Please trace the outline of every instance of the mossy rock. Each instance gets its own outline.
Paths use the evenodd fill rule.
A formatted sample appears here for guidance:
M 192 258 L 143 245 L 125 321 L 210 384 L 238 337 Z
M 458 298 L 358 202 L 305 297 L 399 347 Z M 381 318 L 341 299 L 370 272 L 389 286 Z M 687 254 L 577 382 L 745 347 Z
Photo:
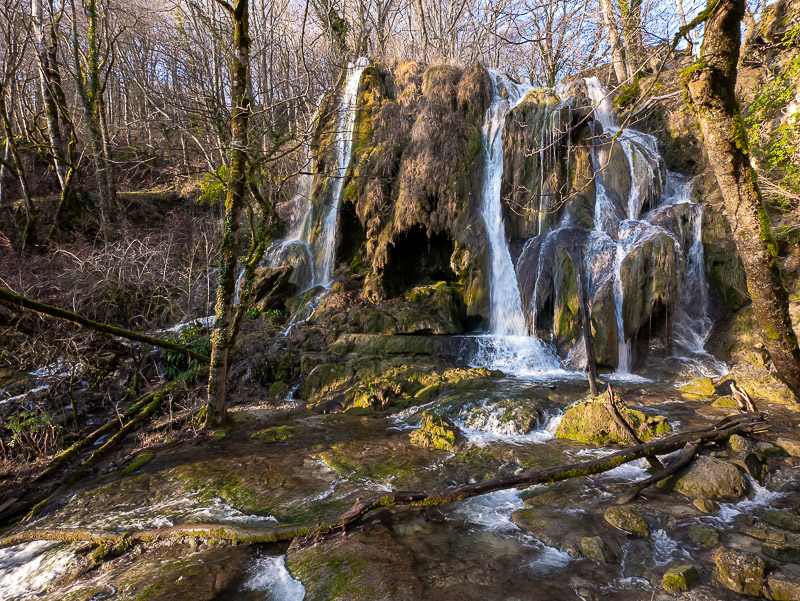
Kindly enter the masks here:
M 721 547 L 714 553 L 714 560 L 716 567 L 714 574 L 715 579 L 725 587 L 737 593 L 760 597 L 764 588 L 766 565 L 765 561 L 755 553 L 727 547 Z
M 605 397 L 600 397 L 582 402 L 568 410 L 565 414 L 556 433 L 556 437 L 576 440 L 580 442 L 602 445 L 617 443 L 629 443 L 624 432 L 611 417 L 605 403 Z M 668 433 L 672 429 L 664 416 L 647 417 L 643 412 L 627 408 L 617 397 L 616 402 L 620 413 L 642 441 L 646 441 L 657 435 Z
M 451 421 L 444 417 L 424 411 L 422 415 L 419 428 L 411 432 L 410 437 L 410 442 L 415 445 L 448 451 L 452 450 L 459 435 L 459 430 Z
M 800 440 L 791 438 L 781 437 L 777 439 L 777 445 L 787 453 L 791 456 L 796 457 L 800 457 Z
M 728 373 L 726 381 L 733 380 L 750 395 L 757 406 L 761 402 L 766 402 L 771 404 L 796 405 L 799 401 L 788 386 L 765 369 L 749 364 L 738 364 Z
M 324 364 L 316 367 L 307 375 L 301 387 L 300 392 L 301 398 L 306 399 L 312 402 L 323 398 L 330 393 L 340 390 L 345 386 L 352 381 L 353 371 L 347 364 Z
M 689 535 L 690 539 L 694 545 L 701 549 L 709 549 L 718 545 L 720 541 L 720 533 L 717 529 L 698 524 L 692 524 L 689 529 Z
M 738 409 L 739 405 L 735 399 L 731 395 L 727 395 L 718 398 L 711 403 L 713 407 L 721 408 L 725 408 Z
M 691 498 L 701 498 L 720 501 L 729 501 L 741 499 L 749 490 L 748 481 L 735 465 L 715 457 L 701 456 L 687 468 L 659 483 L 658 486 L 669 490 L 673 490 Z
M 780 528 L 794 532 L 800 532 L 800 516 L 797 515 L 789 511 L 781 510 L 772 510 L 765 513 L 764 520 Z
M 785 565 L 770 574 L 767 580 L 767 584 L 773 601 L 796 601 L 800 600 L 800 566 L 794 565 Z
M 611 546 L 600 536 L 582 537 L 580 544 L 581 556 L 603 563 L 615 563 L 618 559 L 618 552 Z
M 706 377 L 694 380 L 679 387 L 678 390 L 683 393 L 683 397 L 689 400 L 703 400 L 707 397 L 711 397 L 715 395 L 716 391 L 711 379 Z
M 699 497 L 693 500 L 693 504 L 697 509 L 706 514 L 715 514 L 720 508 L 719 504 L 715 501 L 704 497 Z
M 269 397 L 273 399 L 285 399 L 289 391 L 289 386 L 284 382 L 276 382 L 271 385 L 268 391 Z
M 282 442 L 287 440 L 293 436 L 298 432 L 297 428 L 283 424 L 282 426 L 272 427 L 261 430 L 253 434 L 251 438 L 264 442 Z
M 634 508 L 627 506 L 611 506 L 606 509 L 604 516 L 605 520 L 613 526 L 628 533 L 645 538 L 650 538 L 650 529 L 647 523 L 641 514 Z
M 687 564 L 673 566 L 663 575 L 662 582 L 664 589 L 673 594 L 689 590 L 693 586 L 699 582 L 699 574 L 697 570 L 693 565 Z

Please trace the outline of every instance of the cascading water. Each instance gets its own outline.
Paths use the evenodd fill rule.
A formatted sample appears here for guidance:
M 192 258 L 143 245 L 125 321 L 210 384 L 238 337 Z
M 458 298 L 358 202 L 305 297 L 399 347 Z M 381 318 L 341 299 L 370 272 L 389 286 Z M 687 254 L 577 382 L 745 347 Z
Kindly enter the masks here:
M 665 207 L 686 203 L 692 206 L 692 242 L 688 253 L 678 253 L 683 260 L 683 277 L 679 285 L 675 320 L 673 326 L 675 341 L 682 349 L 694 355 L 707 355 L 703 348 L 712 324 L 709 316 L 708 285 L 705 277 L 701 231 L 701 207 L 691 203 L 691 184 L 676 174 L 667 174 L 659 155 L 655 137 L 630 129 L 620 130 L 614 118 L 611 102 L 606 91 L 596 77 L 585 79 L 587 93 L 592 102 L 595 120 L 601 124 L 606 135 L 618 138 L 610 144 L 618 143 L 628 162 L 630 177 L 630 189 L 624 206 L 625 216 L 620 216 L 603 183 L 603 171 L 608 165 L 599 160 L 598 151 L 594 152 L 596 179 L 595 228 L 598 235 L 614 240 L 613 291 L 618 340 L 618 374 L 629 374 L 632 366 L 631 343 L 625 334 L 622 268 L 627 256 L 654 235 L 667 234 L 679 248 L 679 242 L 674 233 L 650 223 L 651 216 L 641 216 L 645 208 Z M 586 257 L 587 263 L 593 260 L 591 252 Z
M 337 216 L 344 179 L 351 160 L 356 109 L 361 74 L 370 61 L 363 57 L 348 65 L 345 85 L 337 118 L 334 145 L 336 156 L 335 166 L 332 174 L 333 182 L 329 200 L 330 204 L 325 210 L 320 237 L 320 246 L 315 251 L 317 266 L 313 284 L 329 288 L 332 282 L 335 250 L 335 240 Z
M 526 336 L 527 332 L 518 282 L 506 239 L 506 231 L 502 216 L 501 187 L 503 172 L 503 158 L 502 135 L 507 113 L 521 102 L 529 88 L 512 82 L 498 74 L 492 72 L 493 90 L 493 99 L 487 111 L 483 131 L 485 162 L 482 214 L 486 226 L 490 252 L 490 321 L 491 333 L 496 336 Z M 501 87 L 507 92 L 507 98 L 502 97 Z
M 509 250 L 502 213 L 501 188 L 503 173 L 503 151 L 502 134 L 507 114 L 522 101 L 530 87 L 516 83 L 496 72 L 492 72 L 493 99 L 486 113 L 482 134 L 485 152 L 485 167 L 481 214 L 486 226 L 490 256 L 489 286 L 490 296 L 490 335 L 483 340 L 473 362 L 520 375 L 534 375 L 559 370 L 558 358 L 542 341 L 529 336 L 523 311 L 518 279 Z

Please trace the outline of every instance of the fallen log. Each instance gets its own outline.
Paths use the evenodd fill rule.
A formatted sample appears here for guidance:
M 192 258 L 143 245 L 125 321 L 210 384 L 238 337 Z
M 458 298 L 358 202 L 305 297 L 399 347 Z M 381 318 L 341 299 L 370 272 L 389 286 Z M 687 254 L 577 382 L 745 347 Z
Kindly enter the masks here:
M 445 504 L 505 489 L 557 482 L 573 478 L 600 474 L 637 459 L 670 453 L 692 444 L 702 445 L 727 440 L 731 435 L 761 431 L 767 424 L 761 414 L 752 413 L 730 416 L 705 429 L 684 433 L 626 448 L 606 456 L 570 465 L 502 477 L 431 492 L 417 491 L 398 491 L 379 494 L 357 503 L 332 523 L 324 524 L 285 525 L 268 528 L 248 528 L 216 524 L 191 524 L 162 529 L 129 532 L 125 533 L 82 529 L 37 529 L 19 530 L 0 539 L 0 548 L 34 540 L 90 541 L 100 544 L 107 544 L 111 541 L 124 546 L 168 540 L 183 540 L 187 538 L 223 544 L 254 544 L 294 540 L 292 547 L 301 547 L 318 542 L 357 523 L 369 512 L 384 507 L 403 506 L 423 506 Z
M 631 445 L 639 445 L 643 442 L 636 434 L 633 429 L 624 418 L 616 406 L 612 389 L 610 382 L 607 387 L 606 398 L 606 404 L 607 410 L 613 420 L 625 435 Z M 663 466 L 657 457 L 646 457 L 651 469 L 658 470 L 663 469 Z
M 63 309 L 42 303 L 14 293 L 6 288 L 0 287 L 0 300 L 14 307 L 26 309 L 44 315 L 67 321 L 86 329 L 114 337 L 119 337 L 176 352 L 187 356 L 201 363 L 211 363 L 209 358 L 177 343 L 102 323 L 93 321 L 79 314 Z
M 701 445 L 697 442 L 693 442 L 686 445 L 677 459 L 671 463 L 658 473 L 634 484 L 629 492 L 618 499 L 617 504 L 622 505 L 629 503 L 634 499 L 646 488 L 661 481 L 674 474 L 690 463 L 699 450 Z

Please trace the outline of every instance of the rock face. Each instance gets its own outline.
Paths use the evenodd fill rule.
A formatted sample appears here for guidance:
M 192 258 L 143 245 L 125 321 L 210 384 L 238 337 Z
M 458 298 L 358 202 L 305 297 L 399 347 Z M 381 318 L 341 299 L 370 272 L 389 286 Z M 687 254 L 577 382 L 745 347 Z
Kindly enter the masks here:
M 606 407 L 604 398 L 582 402 L 568 410 L 563 417 L 556 434 L 560 438 L 566 438 L 582 442 L 603 445 L 615 443 L 628 442 L 623 431 L 613 420 Z M 619 400 L 617 405 L 624 418 L 641 440 L 646 441 L 653 436 L 669 432 L 671 427 L 663 416 L 648 417 L 643 412 L 627 408 Z
M 337 227 L 336 262 L 365 277 L 362 295 L 372 301 L 400 295 L 414 286 L 437 280 L 458 283 L 469 315 L 486 316 L 486 235 L 478 212 L 482 156 L 481 125 L 492 94 L 489 72 L 478 66 L 463 68 L 445 65 L 425 66 L 409 61 L 392 70 L 382 65 L 370 65 L 363 71 L 357 100 L 352 158 L 343 182 Z M 324 100 L 322 115 L 331 115 L 318 123 L 314 138 L 318 172 L 325 175 L 334 159 L 331 151 L 336 111 L 331 111 L 338 99 L 333 94 Z M 319 218 L 331 192 L 326 176 L 317 177 L 312 192 L 312 221 Z
M 790 389 L 782 382 L 765 369 L 751 364 L 738 364 L 728 373 L 726 381 L 733 380 L 751 396 L 758 407 L 759 402 L 764 403 L 788 405 L 797 405 L 798 400 Z
M 750 552 L 725 547 L 721 547 L 714 553 L 714 561 L 716 565 L 714 576 L 725 587 L 736 592 L 757 597 L 761 596 L 765 580 L 766 564 L 758 555 Z
M 701 498 L 713 500 L 735 500 L 744 496 L 749 488 L 748 482 L 739 470 L 732 464 L 717 458 L 705 456 L 700 456 L 686 469 L 658 484 L 659 486 L 678 492 L 692 498 Z

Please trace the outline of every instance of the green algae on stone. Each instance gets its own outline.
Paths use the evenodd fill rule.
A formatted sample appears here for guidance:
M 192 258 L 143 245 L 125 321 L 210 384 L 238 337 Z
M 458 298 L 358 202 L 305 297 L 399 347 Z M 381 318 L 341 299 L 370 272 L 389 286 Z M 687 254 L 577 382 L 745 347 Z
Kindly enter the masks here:
M 718 545 L 720 541 L 720 533 L 717 529 L 699 524 L 694 524 L 689 527 L 689 537 L 692 543 L 699 548 L 704 549 L 709 549 Z
M 282 425 L 261 430 L 253 434 L 251 438 L 264 442 L 282 442 L 287 440 L 297 433 L 297 428 L 286 425 Z
M 614 549 L 608 545 L 604 539 L 599 536 L 582 537 L 580 544 L 581 556 L 603 563 L 613 563 L 617 561 L 618 556 Z
M 770 574 L 767 580 L 767 584 L 773 601 L 796 601 L 800 600 L 800 566 L 794 565 L 785 565 Z
M 719 408 L 725 408 L 738 409 L 739 405 L 735 399 L 731 395 L 727 395 L 718 398 L 712 402 L 712 406 Z
M 604 517 L 607 522 L 613 526 L 628 533 L 645 538 L 649 538 L 650 534 L 650 529 L 647 523 L 640 513 L 634 508 L 627 506 L 610 506 L 605 510 Z
M 751 552 L 727 547 L 719 547 L 713 557 L 716 566 L 714 577 L 722 585 L 735 592 L 758 597 L 762 595 L 765 580 L 766 564 L 763 559 L 756 554 Z
M 750 488 L 747 480 L 735 465 L 714 457 L 700 456 L 696 461 L 676 474 L 658 483 L 659 487 L 678 492 L 690 498 L 704 498 L 717 501 L 728 500 L 737 500 L 743 497 Z
M 692 565 L 688 564 L 684 564 L 671 567 L 663 576 L 662 581 L 662 585 L 664 589 L 673 594 L 689 590 L 694 585 L 699 582 L 699 575 L 696 568 Z
M 449 451 L 454 447 L 459 432 L 458 427 L 445 417 L 423 411 L 420 422 L 419 428 L 411 432 L 410 437 L 410 442 L 416 445 Z
M 702 400 L 706 397 L 710 397 L 716 394 L 715 388 L 710 378 L 707 377 L 694 380 L 679 387 L 678 390 L 683 393 L 683 397 L 689 400 Z
M 556 436 L 581 442 L 602 445 L 613 443 L 628 443 L 625 433 L 613 420 L 608 411 L 604 397 L 584 401 L 573 407 L 566 412 L 558 428 Z M 621 401 L 617 400 L 617 405 L 623 417 L 642 441 L 646 441 L 657 435 L 668 433 L 672 429 L 664 416 L 647 417 L 643 412 L 627 408 Z
M 800 516 L 797 515 L 789 511 L 781 510 L 772 510 L 764 513 L 764 520 L 777 527 L 794 532 L 800 532 Z
M 153 452 L 142 452 L 135 457 L 125 469 L 120 472 L 121 475 L 128 475 L 139 470 L 152 460 L 155 455 Z
M 764 402 L 772 404 L 791 405 L 796 405 L 798 400 L 788 386 L 764 368 L 748 364 L 737 364 L 726 376 L 726 380 L 733 380 L 751 396 L 757 407 Z

